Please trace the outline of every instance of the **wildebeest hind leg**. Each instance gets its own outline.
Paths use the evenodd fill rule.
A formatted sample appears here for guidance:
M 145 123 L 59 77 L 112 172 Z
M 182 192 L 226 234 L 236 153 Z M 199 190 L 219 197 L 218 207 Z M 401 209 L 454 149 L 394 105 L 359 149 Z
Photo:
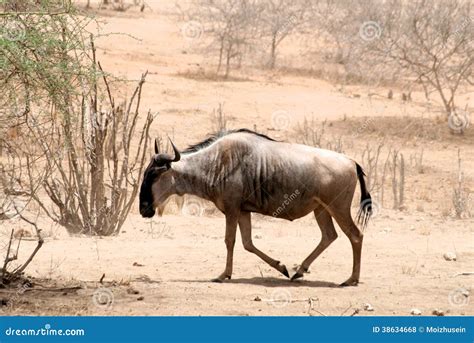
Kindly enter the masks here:
M 296 273 L 291 278 L 292 281 L 299 278 L 303 277 L 304 272 L 307 272 L 310 266 L 319 255 L 338 237 L 332 221 L 332 218 L 328 211 L 321 205 L 314 210 L 315 217 L 320 228 L 321 232 L 321 240 L 317 247 L 313 251 L 301 264 L 298 269 Z
M 242 212 L 239 221 L 239 225 L 241 233 L 242 241 L 243 245 L 246 250 L 255 254 L 261 258 L 264 261 L 274 268 L 287 277 L 289 277 L 289 274 L 285 265 L 281 264 L 280 262 L 273 259 L 255 247 L 252 241 L 251 230 L 251 212 Z
M 361 254 L 363 238 L 363 234 L 354 223 L 350 213 L 350 208 L 339 208 L 337 213 L 334 214 L 334 217 L 339 225 L 342 231 L 346 234 L 350 241 L 352 247 L 353 253 L 353 268 L 352 273 L 349 279 L 340 285 L 343 286 L 355 286 L 358 284 L 360 276 L 361 258 Z

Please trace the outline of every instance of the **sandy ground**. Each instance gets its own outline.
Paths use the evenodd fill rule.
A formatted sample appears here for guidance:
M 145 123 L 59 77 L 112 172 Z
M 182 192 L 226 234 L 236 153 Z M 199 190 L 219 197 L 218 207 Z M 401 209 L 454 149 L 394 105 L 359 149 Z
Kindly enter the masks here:
M 223 271 L 225 254 L 223 218 L 169 215 L 146 223 L 142 218 L 132 216 L 125 232 L 118 237 L 97 239 L 89 238 L 49 238 L 28 273 L 41 278 L 54 280 L 63 286 L 83 286 L 79 291 L 54 292 L 37 290 L 28 291 L 16 297 L 12 307 L 5 310 L 7 314 L 76 315 L 324 315 L 349 315 L 360 309 L 359 315 L 409 315 L 412 308 L 417 308 L 429 316 L 434 309 L 444 310 L 447 315 L 474 315 L 474 305 L 461 293 L 472 288 L 472 276 L 456 275 L 463 272 L 472 271 L 474 255 L 472 235 L 473 220 L 458 221 L 437 219 L 428 215 L 416 216 L 386 210 L 375 217 L 365 234 L 361 283 L 356 287 L 341 288 L 336 286 L 350 275 L 352 264 L 352 254 L 348 239 L 338 229 L 339 237 L 315 262 L 302 281 L 291 282 L 258 258 L 244 250 L 238 238 L 235 250 L 233 279 L 220 285 L 209 281 Z M 254 216 L 254 241 L 259 248 L 290 267 L 301 262 L 317 244 L 320 234 L 314 219 L 310 216 L 291 222 Z M 446 261 L 442 254 L 449 251 L 457 253 L 457 261 Z M 374 307 L 374 312 L 362 310 L 366 302 Z M 2 296 L 14 296 L 18 291 L 0 292 Z M 29 242 L 23 248 L 32 247 L 35 242 Z M 98 282 L 105 272 L 103 286 Z M 308 299 L 312 299 L 312 310 Z
M 147 69 L 149 74 L 143 95 L 143 108 L 160 112 L 150 134 L 170 134 L 180 148 L 205 137 L 213 128 L 211 112 L 222 102 L 232 127 L 255 128 L 278 139 L 292 139 L 294 128 L 305 118 L 314 117 L 320 124 L 325 118 L 335 123 L 328 128 L 329 134 L 342 136 L 345 140 L 346 153 L 357 158 L 367 144 L 377 144 L 385 135 L 386 143 L 403 150 L 407 158 L 424 148 L 425 173 L 415 173 L 411 168 L 407 176 L 406 207 L 404 211 L 381 209 L 365 232 L 361 281 L 358 287 L 340 288 L 336 286 L 349 277 L 352 266 L 352 254 L 349 241 L 338 228 L 339 238 L 316 260 L 302 281 L 291 282 L 256 257 L 243 249 L 238 238 L 235 250 L 233 279 L 220 285 L 209 280 L 221 273 L 225 265 L 224 220 L 222 215 L 195 216 L 174 212 L 152 222 L 139 217 L 136 205 L 119 237 L 100 238 L 70 237 L 60 228 L 51 225 L 43 218 L 46 243 L 26 272 L 39 284 L 55 289 L 0 290 L 0 299 L 13 305 L 0 307 L 1 314 L 81 315 L 409 315 L 412 308 L 417 308 L 425 315 L 431 315 L 433 310 L 440 309 L 447 315 L 474 315 L 472 296 L 473 276 L 458 273 L 474 272 L 474 219 L 453 219 L 451 208 L 452 186 L 456 179 L 457 149 L 463 150 L 466 187 L 474 190 L 474 137 L 472 129 L 462 137 L 450 135 L 444 123 L 428 129 L 427 134 L 419 135 L 440 113 L 424 106 L 421 93 L 413 93 L 414 102 L 408 104 L 399 100 L 401 90 L 395 90 L 396 99 L 392 101 L 379 97 L 367 98 L 367 88 L 353 86 L 342 90 L 326 81 L 302 76 L 248 69 L 235 73 L 241 80 L 221 82 L 182 77 L 208 66 L 210 59 L 195 53 L 195 42 L 184 39 L 180 31 L 182 24 L 170 15 L 173 6 L 168 1 L 148 1 L 154 9 L 146 14 L 103 12 L 103 32 L 124 32 L 139 39 L 114 35 L 105 36 L 98 41 L 100 59 L 104 68 L 117 74 L 136 79 Z M 314 219 L 310 216 L 291 222 L 253 215 L 255 245 L 290 268 L 302 261 L 318 243 L 320 234 Z M 11 228 L 24 228 L 25 224 L 14 221 L 0 223 L 3 241 Z M 35 245 L 34 241 L 23 241 L 20 262 Z M 421 126 L 404 130 L 403 123 L 409 123 L 408 118 L 420 118 Z M 275 127 L 275 111 L 284 112 L 283 127 Z M 447 252 L 457 253 L 457 261 L 446 261 L 442 255 Z M 468 91 L 459 98 L 472 106 Z M 353 124 L 341 121 L 344 117 L 355 118 Z M 364 304 L 370 304 L 375 311 L 364 311 Z M 398 126 L 390 124 L 385 118 L 394 118 Z M 386 94 L 387 89 L 376 89 L 377 94 Z M 66 288 L 80 286 L 79 290 Z

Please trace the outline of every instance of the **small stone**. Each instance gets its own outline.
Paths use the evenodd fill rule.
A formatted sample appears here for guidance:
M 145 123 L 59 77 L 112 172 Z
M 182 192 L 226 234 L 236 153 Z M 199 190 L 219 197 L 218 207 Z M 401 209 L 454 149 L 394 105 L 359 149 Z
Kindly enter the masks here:
M 365 303 L 363 307 L 364 310 L 367 311 L 371 312 L 375 310 L 374 309 L 372 305 L 368 303 Z
M 135 262 L 134 261 L 133 266 L 138 267 L 143 267 L 144 265 L 137 262 Z
M 457 259 L 457 257 L 455 253 L 453 252 L 445 252 L 443 256 L 446 261 L 456 261 Z
M 432 312 L 433 315 L 438 316 L 443 316 L 445 315 L 443 310 L 436 309 L 435 308 Z
M 137 298 L 137 301 L 143 301 L 144 300 L 144 296 L 141 296 Z
M 412 308 L 410 312 L 412 316 L 413 315 L 418 316 L 422 314 L 422 313 L 419 309 L 415 308 Z
M 261 301 L 261 298 L 258 296 L 257 295 L 254 299 L 254 301 Z
M 130 294 L 135 294 L 133 295 L 139 294 L 139 291 L 131 287 L 130 286 L 127 290 L 127 293 Z

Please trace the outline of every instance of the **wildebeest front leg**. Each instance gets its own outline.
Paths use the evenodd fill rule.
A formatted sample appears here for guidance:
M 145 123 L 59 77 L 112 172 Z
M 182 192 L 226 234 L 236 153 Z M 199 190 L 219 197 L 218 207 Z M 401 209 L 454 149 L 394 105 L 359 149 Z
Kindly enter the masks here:
M 213 282 L 222 282 L 226 279 L 231 279 L 233 267 L 233 253 L 235 242 L 237 226 L 239 217 L 238 214 L 232 215 L 226 214 L 226 223 L 225 242 L 227 250 L 227 254 L 226 265 L 224 272 L 216 278 L 212 279 Z
M 319 255 L 337 238 L 337 234 L 333 224 L 332 218 L 328 211 L 324 209 L 323 205 L 318 207 L 318 208 L 314 210 L 315 217 L 320 228 L 321 232 L 321 240 L 317 247 L 313 251 L 302 263 L 296 272 L 292 277 L 291 280 L 294 280 L 303 277 L 303 273 L 307 272 L 310 266 Z
M 251 230 L 251 212 L 242 212 L 238 221 L 241 233 L 242 241 L 243 245 L 246 250 L 255 254 L 258 256 L 264 261 L 287 277 L 289 277 L 289 274 L 285 265 L 279 263 L 280 262 L 273 259 L 255 247 L 252 241 Z

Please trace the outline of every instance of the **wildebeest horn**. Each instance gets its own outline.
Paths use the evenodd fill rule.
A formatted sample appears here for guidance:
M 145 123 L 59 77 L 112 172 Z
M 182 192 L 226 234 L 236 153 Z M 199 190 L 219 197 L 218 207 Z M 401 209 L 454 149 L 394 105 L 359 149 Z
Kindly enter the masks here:
M 157 141 L 157 140 L 156 138 L 154 144 L 155 150 L 155 154 L 158 154 L 159 152 L 159 147 Z
M 174 159 L 170 161 L 172 162 L 176 162 L 180 160 L 180 153 L 179 151 L 173 143 L 169 137 L 169 140 L 173 148 L 174 152 Z

